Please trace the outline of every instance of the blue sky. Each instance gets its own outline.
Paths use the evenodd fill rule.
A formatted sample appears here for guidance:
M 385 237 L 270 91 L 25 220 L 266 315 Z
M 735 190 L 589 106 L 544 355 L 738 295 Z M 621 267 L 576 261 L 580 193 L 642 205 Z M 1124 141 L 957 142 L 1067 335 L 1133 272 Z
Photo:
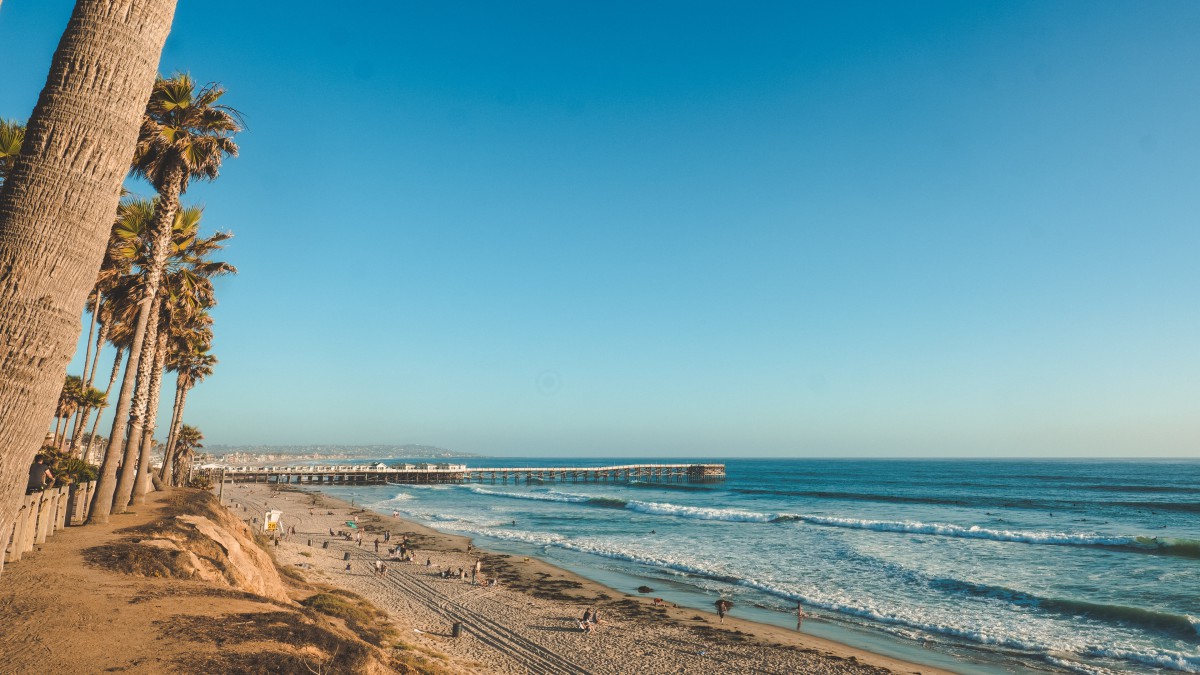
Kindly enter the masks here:
M 235 231 L 227 256 L 242 272 L 219 286 L 215 375 L 191 393 L 187 417 L 214 443 L 426 443 L 487 454 L 814 456 L 1198 456 L 1200 440 L 1200 5 L 1191 2 L 757 3 L 750 7 L 711 3 L 360 3 L 331 10 L 329 3 L 233 3 L 181 3 L 161 68 L 223 83 L 250 125 L 218 182 L 193 187 L 184 199 L 205 204 L 207 225 Z M 72 2 L 8 0 L 0 11 L 0 116 L 25 117 L 33 107 Z

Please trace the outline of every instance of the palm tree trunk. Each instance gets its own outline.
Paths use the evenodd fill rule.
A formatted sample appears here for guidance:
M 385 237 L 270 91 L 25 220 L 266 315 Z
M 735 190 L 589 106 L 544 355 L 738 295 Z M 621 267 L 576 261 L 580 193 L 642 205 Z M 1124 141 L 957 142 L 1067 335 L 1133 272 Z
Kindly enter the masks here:
M 175 449 L 184 402 L 188 393 L 183 383 L 183 374 L 178 374 L 172 419 L 165 450 L 163 464 L 160 470 L 160 481 L 170 484 L 173 476 L 172 469 Z
M 71 411 L 64 417 L 64 421 L 62 429 L 62 436 L 57 445 L 60 452 L 64 450 L 68 434 L 69 429 L 71 425 L 71 417 L 74 415 L 76 411 Z
M 161 383 L 164 374 L 168 332 L 166 325 L 159 327 L 149 390 L 149 400 L 145 426 L 140 444 L 141 448 L 137 475 L 132 498 L 130 504 L 135 505 L 145 503 L 145 496 L 152 488 L 151 475 L 151 454 L 153 447 L 153 439 L 161 396 Z
M 78 0 L 54 55 L 46 84 L 29 121 L 22 150 L 0 191 L 0 320 L 3 356 L 0 366 L 0 466 L 0 533 L 13 522 L 30 461 L 40 442 L 80 332 L 80 307 L 94 284 L 151 88 L 176 4 L 175 0 Z
M 98 364 L 102 347 L 107 340 L 108 328 L 108 323 L 102 323 L 95 343 L 95 351 L 89 375 L 86 382 L 86 387 L 89 388 L 93 386 L 95 376 L 98 369 Z
M 89 330 L 87 339 L 83 364 L 84 369 L 81 375 L 81 381 L 84 391 L 86 391 L 86 384 L 89 380 L 89 376 L 88 367 L 91 360 L 92 342 L 95 332 L 100 300 L 99 292 L 97 289 L 96 294 L 95 310 L 91 312 L 91 319 L 89 323 Z M 85 299 L 85 310 L 88 302 Z
M 92 409 L 90 406 L 86 406 L 83 411 L 80 420 L 77 424 L 77 427 L 70 446 L 73 456 L 83 459 L 84 449 L 81 444 L 82 436 L 82 429 L 85 428 L 91 414 Z
M 91 317 L 83 364 L 83 372 L 81 376 L 81 392 L 85 394 L 88 390 L 89 374 L 89 364 L 91 363 L 92 341 L 97 323 L 97 316 L 99 311 L 100 295 L 97 289 L 94 309 L 91 313 Z M 81 421 L 88 407 L 84 404 L 76 412 L 74 430 L 69 448 L 73 452 L 75 448 L 76 442 L 82 428 Z M 85 300 L 85 310 L 88 305 Z
M 51 443 L 56 445 L 62 419 L 60 416 L 56 415 L 54 419 L 55 423 L 52 436 Z
M 161 267 L 157 279 L 154 270 L 161 251 L 164 268 L 169 242 L 170 231 L 168 229 L 166 243 L 161 237 L 155 236 L 150 269 L 147 270 L 145 290 L 151 301 L 144 320 L 140 312 L 136 331 L 144 330 L 141 352 L 137 367 L 136 387 L 133 392 L 121 469 L 112 500 L 112 513 L 120 514 L 127 510 L 133 490 L 149 398 L 149 390 L 157 343 L 160 310 L 162 299 L 158 289 L 161 279 Z
M 30 462 L 42 440 L 48 414 L 52 416 L 66 368 L 81 331 L 80 308 L 95 282 L 143 115 L 177 0 L 78 0 L 54 55 L 46 83 L 27 126 L 24 144 L 0 192 L 0 310 L 0 334 L 2 338 L 0 368 L 0 470 L 0 533 L 13 523 Z
M 118 481 L 117 477 L 118 465 L 122 464 L 125 434 L 140 359 L 143 351 L 144 333 L 135 330 L 133 336 L 112 423 L 107 446 L 105 450 L 89 515 L 88 523 L 107 523 L 112 509 L 114 495 L 116 494 Z M 146 312 L 152 299 L 148 297 L 143 301 Z
M 109 382 L 105 392 L 106 397 L 110 394 L 112 389 L 119 374 L 124 352 L 124 348 L 118 348 L 114 360 Z M 89 452 L 96 435 L 101 416 L 98 414 L 92 428 L 91 434 L 89 440 Z M 86 453 L 84 458 L 86 461 Z

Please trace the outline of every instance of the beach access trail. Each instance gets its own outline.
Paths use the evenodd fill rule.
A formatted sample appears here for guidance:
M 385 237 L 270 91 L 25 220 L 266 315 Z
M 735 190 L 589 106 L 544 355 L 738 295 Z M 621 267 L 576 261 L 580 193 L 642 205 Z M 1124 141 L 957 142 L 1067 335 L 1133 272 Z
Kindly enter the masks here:
M 319 493 L 255 484 L 224 485 L 223 502 L 244 520 L 261 524 L 267 509 L 282 510 L 282 531 L 296 530 L 273 547 L 279 565 L 299 570 L 311 582 L 329 584 L 359 593 L 387 612 L 398 627 L 403 639 L 447 654 L 471 672 L 571 674 L 746 673 L 940 673 L 944 671 L 892 659 L 800 633 L 729 617 L 720 625 L 715 614 L 684 608 L 654 606 L 650 597 L 627 595 L 533 558 L 497 554 L 469 547 L 469 538 L 441 533 L 415 523 L 367 511 Z M 398 545 L 406 537 L 416 556 L 413 563 L 387 559 L 387 548 Z M 598 610 L 603 620 L 595 632 L 582 632 L 577 621 L 589 607 Z M 468 583 L 476 560 L 482 564 L 482 578 L 499 580 L 495 587 Z M 330 529 L 362 533 L 362 544 L 329 534 Z M 385 574 L 376 574 L 375 562 L 385 560 Z M 438 572 L 450 568 L 454 578 L 442 579 Z M 458 579 L 459 567 L 467 571 L 467 581 Z M 453 637 L 454 624 L 461 624 L 460 637 Z M 392 532 L 389 544 L 382 542 L 384 531 Z M 380 537 L 378 556 L 373 542 Z

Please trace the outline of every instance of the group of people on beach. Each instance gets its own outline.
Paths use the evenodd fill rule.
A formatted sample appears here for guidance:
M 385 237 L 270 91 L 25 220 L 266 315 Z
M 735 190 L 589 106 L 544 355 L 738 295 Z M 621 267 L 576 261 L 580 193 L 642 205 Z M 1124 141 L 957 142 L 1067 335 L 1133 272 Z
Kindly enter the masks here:
M 472 585 L 489 586 L 495 586 L 497 582 L 495 578 L 488 580 L 481 574 L 482 564 L 481 560 L 476 560 L 469 574 L 469 581 Z M 468 571 L 460 566 L 456 573 L 450 565 L 446 569 L 438 572 L 438 576 L 443 579 L 450 579 L 457 578 L 462 581 L 467 581 Z M 432 561 L 427 559 L 426 566 L 428 567 L 432 565 Z
M 581 631 L 588 633 L 596 632 L 601 622 L 599 611 L 594 608 L 587 608 L 581 619 L 576 621 Z

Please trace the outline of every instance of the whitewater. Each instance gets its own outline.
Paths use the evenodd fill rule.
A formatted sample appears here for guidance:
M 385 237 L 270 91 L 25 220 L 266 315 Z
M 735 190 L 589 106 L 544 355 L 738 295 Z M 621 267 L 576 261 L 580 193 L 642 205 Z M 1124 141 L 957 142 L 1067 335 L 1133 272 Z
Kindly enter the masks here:
M 743 617 L 787 626 L 797 600 L 819 617 L 804 629 L 861 647 L 964 672 L 1200 672 L 1200 462 L 728 460 L 726 482 L 710 484 L 578 483 L 325 487 L 329 493 L 389 514 L 393 510 L 438 529 L 472 535 L 481 546 L 540 557 L 631 594 L 641 585 L 676 603 L 708 608 L 717 596 L 731 598 Z

